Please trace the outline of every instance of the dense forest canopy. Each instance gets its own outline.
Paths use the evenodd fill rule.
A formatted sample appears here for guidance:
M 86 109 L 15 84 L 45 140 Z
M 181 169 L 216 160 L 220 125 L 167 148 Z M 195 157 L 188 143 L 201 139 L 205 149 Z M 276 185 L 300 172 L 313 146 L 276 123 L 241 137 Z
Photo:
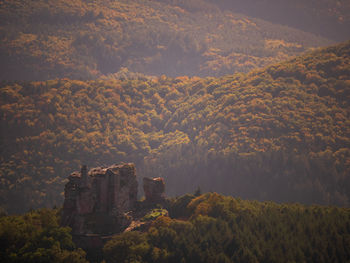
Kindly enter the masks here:
M 167 194 L 176 195 L 192 191 L 199 186 L 205 191 L 213 191 L 252 199 L 325 204 L 349 205 L 350 181 L 350 124 L 349 120 L 350 82 L 350 41 L 342 44 L 319 50 L 301 57 L 246 74 L 239 74 L 216 78 L 161 77 L 157 78 L 138 77 L 134 79 L 110 79 L 87 81 L 63 79 L 40 82 L 2 82 L 0 89 L 1 167 L 0 204 L 11 212 L 21 212 L 31 207 L 50 206 L 61 203 L 63 187 L 68 174 L 79 169 L 81 164 L 95 166 L 122 162 L 135 162 L 140 176 L 164 176 L 167 183 Z
M 132 72 L 159 76 L 163 74 L 174 77 L 183 75 L 192 76 L 220 76 L 237 72 L 247 72 L 252 69 L 287 59 L 314 47 L 325 46 L 331 43 L 331 40 L 295 29 L 244 15 L 228 10 L 222 11 L 217 7 L 203 1 L 180 1 L 130 0 L 114 1 L 98 0 L 94 1 L 72 0 L 42 0 L 34 1 L 13 0 L 0 2 L 0 80 L 44 80 L 67 77 L 73 79 L 92 79 L 106 75 L 112 75 L 126 68 Z
M 116 235 L 104 245 L 102 258 L 98 261 L 91 251 L 87 251 L 90 262 L 140 262 L 165 263 L 170 262 L 207 263 L 220 262 L 318 262 L 346 262 L 350 260 L 350 208 L 344 208 L 313 206 L 306 206 L 295 204 L 286 204 L 280 205 L 270 202 L 245 201 L 212 193 L 193 196 L 189 194 L 170 200 L 166 208 L 170 216 L 159 216 L 151 221 L 147 229 L 123 233 Z M 53 262 L 86 263 L 85 252 L 76 248 L 72 241 L 72 237 L 68 228 L 59 227 L 60 214 L 58 210 L 41 209 L 36 211 L 32 211 L 20 216 L 8 216 L 0 215 L 0 237 L 1 243 L 0 258 L 1 262 Z
M 350 0 L 34 0 L 0 0 L 0 262 L 55 262 L 59 263 L 118 262 L 186 263 L 277 262 L 350 262 Z M 61 210 L 67 176 L 84 165 L 104 167 L 121 162 L 135 163 L 139 181 L 148 177 L 164 177 L 168 199 L 164 197 L 164 181 L 160 178 L 161 190 L 145 188 L 145 199 L 141 190 L 137 201 L 136 179 L 133 179 L 133 203 L 125 211 L 118 205 L 109 206 L 110 200 L 130 203 L 131 193 L 118 187 L 125 185 L 124 179 L 107 177 L 104 185 L 96 182 L 89 193 L 87 180 L 74 177 Z M 106 199 L 106 210 L 100 211 L 96 203 Z M 82 211 L 87 203 L 91 210 Z M 161 196 L 160 201 L 148 196 Z M 334 42 L 348 40 L 330 47 Z
M 128 232 L 117 236 L 105 245 L 104 252 L 106 262 L 133 262 L 188 262 L 222 262 L 226 263 L 235 262 L 347 262 L 350 258 L 350 227 L 349 223 L 350 215 L 349 209 L 343 209 L 327 207 L 292 205 L 279 205 L 269 202 L 264 203 L 244 201 L 212 193 L 196 197 L 188 195 L 177 199 L 170 205 L 171 217 L 159 217 L 146 232 Z
M 76 247 L 72 240 L 71 229 L 67 227 L 60 227 L 59 223 L 60 218 L 58 209 L 40 209 L 42 210 L 32 211 L 20 216 L 7 216 L 1 212 L 0 217 L 0 238 L 1 242 L 0 261 L 8 263 L 23 262 L 31 263 L 44 262 L 63 263 L 67 262 L 74 263 L 89 263 L 86 259 L 86 253 L 81 249 Z

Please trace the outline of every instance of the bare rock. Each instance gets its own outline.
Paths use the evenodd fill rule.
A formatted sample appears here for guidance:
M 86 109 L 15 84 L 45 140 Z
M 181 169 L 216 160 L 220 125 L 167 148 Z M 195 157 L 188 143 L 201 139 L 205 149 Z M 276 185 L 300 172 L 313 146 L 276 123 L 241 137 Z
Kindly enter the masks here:
M 151 221 L 145 222 L 141 220 L 156 204 L 162 204 L 165 200 L 165 186 L 163 178 L 143 178 L 146 199 L 144 203 L 137 201 L 138 187 L 136 176 L 135 165 L 130 163 L 103 167 L 98 167 L 88 170 L 86 166 L 82 166 L 81 171 L 72 173 L 68 178 L 68 182 L 65 186 L 65 197 L 61 225 L 72 227 L 72 233 L 73 239 L 77 246 L 92 252 L 92 255 L 102 255 L 102 245 L 115 235 L 124 231 L 130 231 L 137 230 L 148 227 Z M 147 217 L 154 219 L 154 213 Z
M 95 234 L 107 234 L 120 231 L 127 227 L 131 220 L 127 218 L 126 213 L 134 208 L 137 200 L 137 192 L 138 184 L 136 178 L 135 166 L 130 163 L 126 164 L 114 165 L 106 168 L 100 167 L 87 171 L 86 166 L 83 166 L 80 172 L 74 172 L 68 178 L 69 180 L 65 187 L 65 199 L 63 207 L 62 225 L 71 226 L 73 234 L 81 235 L 94 233 Z
M 146 201 L 150 203 L 162 203 L 165 199 L 165 186 L 164 179 L 159 177 L 155 178 L 151 178 L 145 177 L 143 179 L 143 187 L 145 195 Z

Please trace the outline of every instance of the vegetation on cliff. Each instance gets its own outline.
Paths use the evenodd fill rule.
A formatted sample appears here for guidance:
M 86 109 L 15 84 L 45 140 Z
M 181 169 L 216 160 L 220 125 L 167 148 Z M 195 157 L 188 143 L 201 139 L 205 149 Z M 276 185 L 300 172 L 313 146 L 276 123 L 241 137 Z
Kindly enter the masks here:
M 346 262 L 350 260 L 350 208 L 344 208 L 313 206 L 305 206 L 297 204 L 286 204 L 280 205 L 270 202 L 245 201 L 231 197 L 227 197 L 214 193 L 208 193 L 195 196 L 190 194 L 169 200 L 167 208 L 170 216 L 157 216 L 152 218 L 149 227 L 141 231 L 125 232 L 115 236 L 103 246 L 103 255 L 105 262 L 150 262 L 154 263 L 179 262 L 314 262 Z M 85 258 L 85 252 L 80 249 L 75 249 L 69 229 L 58 226 L 59 214 L 56 210 L 49 210 L 45 209 L 30 212 L 22 216 L 0 216 L 0 237 L 1 245 L 0 258 L 1 262 L 87 262 Z M 91 259 L 95 256 L 90 254 Z
M 252 69 L 283 60 L 307 50 L 311 47 L 324 46 L 332 42 L 312 34 L 228 11 L 221 11 L 216 7 L 203 1 L 186 1 L 185 5 L 153 0 L 131 0 L 114 1 L 98 0 L 94 1 L 72 0 L 47 0 L 32 1 L 14 0 L 0 2 L 0 80 L 43 80 L 66 77 L 74 79 L 92 79 L 105 75 L 113 74 L 127 68 L 131 71 L 152 75 L 165 74 L 169 76 L 193 75 L 204 76 L 220 76 L 237 72 L 247 72 Z
M 325 204 L 349 205 L 350 181 L 350 124 L 349 120 L 350 82 L 350 41 L 253 72 L 218 78 L 159 77 L 117 80 L 113 79 L 86 81 L 64 79 L 41 82 L 2 82 L 0 89 L 1 150 L 0 183 L 0 204 L 11 212 L 20 212 L 32 207 L 50 206 L 61 203 L 63 187 L 66 177 L 83 163 L 95 166 L 125 161 L 137 163 L 139 176 L 163 176 L 166 181 L 168 194 L 175 195 L 191 192 L 199 186 L 205 191 L 214 191 L 252 199 Z
M 177 198 L 170 203 L 170 217 L 158 217 L 146 232 L 127 232 L 115 237 L 104 246 L 104 253 L 106 262 L 166 262 L 228 262 L 347 262 L 350 258 L 350 210 L 332 207 L 308 206 L 293 204 L 278 205 L 271 202 L 261 202 L 244 201 L 230 197 L 225 197 L 212 192 L 196 197 L 189 195 Z

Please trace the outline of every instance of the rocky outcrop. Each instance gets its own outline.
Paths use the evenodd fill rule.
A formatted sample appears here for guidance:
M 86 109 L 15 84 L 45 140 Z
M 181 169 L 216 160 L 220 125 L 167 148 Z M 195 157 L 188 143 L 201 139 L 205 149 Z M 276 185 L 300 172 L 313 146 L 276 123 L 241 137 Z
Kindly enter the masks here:
M 165 186 L 164 179 L 159 177 L 155 178 L 151 178 L 145 177 L 143 179 L 143 187 L 145 195 L 145 198 L 146 202 L 153 203 L 162 203 L 165 199 Z
M 86 166 L 83 166 L 80 172 L 75 172 L 70 175 L 68 179 L 69 180 L 65 187 L 65 199 L 63 207 L 62 225 L 71 226 L 73 235 L 78 235 L 97 234 L 106 235 L 119 232 L 126 228 L 130 224 L 131 220 L 127 213 L 134 208 L 137 201 L 137 196 L 138 184 L 136 178 L 135 166 L 129 163 L 127 164 L 115 165 L 105 168 L 101 167 L 92 169 L 88 172 Z
M 61 225 L 72 227 L 72 232 L 73 240 L 77 247 L 85 249 L 89 258 L 93 261 L 100 262 L 103 254 L 102 250 L 103 244 L 113 237 L 113 235 L 125 231 L 131 231 L 146 228 L 150 225 L 151 221 L 146 221 L 142 220 L 151 212 L 153 208 L 159 204 L 164 204 L 165 197 L 164 193 L 165 185 L 162 178 L 145 178 L 143 179 L 146 198 L 145 202 L 137 201 L 138 186 L 134 164 L 128 163 L 106 167 L 99 167 L 88 170 L 86 166 L 82 167 L 80 172 L 74 172 L 68 178 L 68 182 L 65 186 L 65 198 Z M 154 219 L 157 213 L 153 213 L 150 219 Z

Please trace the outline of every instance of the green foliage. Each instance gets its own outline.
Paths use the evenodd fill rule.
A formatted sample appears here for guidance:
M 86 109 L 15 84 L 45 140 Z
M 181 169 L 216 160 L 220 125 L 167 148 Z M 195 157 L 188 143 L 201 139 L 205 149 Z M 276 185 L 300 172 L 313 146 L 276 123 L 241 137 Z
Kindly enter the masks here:
M 190 202 L 196 197 L 194 196 L 189 194 L 173 199 L 169 207 L 169 215 L 174 218 L 188 218 L 190 215 L 190 211 L 187 207 Z
M 227 11 L 223 12 L 200 0 L 183 1 L 178 5 L 174 5 L 168 1 L 91 1 L 75 0 L 45 1 L 13 0 L 3 1 L 0 7 L 0 69 L 0 80 L 43 80 L 59 78 L 92 79 L 106 75 L 117 78 L 128 75 L 128 70 L 149 75 L 159 75 L 166 74 L 170 76 L 194 75 L 201 76 L 220 76 L 237 72 L 243 72 L 291 57 L 312 47 L 328 45 L 330 41 L 311 34 Z M 136 77 L 143 77 L 142 74 L 130 74 Z
M 168 213 L 168 211 L 164 209 L 153 209 L 142 218 L 141 221 L 152 221 L 159 217 L 160 216 L 166 216 Z
M 152 79 L 78 81 L 65 79 L 40 82 L 0 83 L 0 142 L 1 146 L 0 183 L 0 205 L 10 213 L 25 211 L 31 208 L 57 205 L 62 202 L 65 179 L 73 170 L 80 169 L 80 164 L 87 164 L 91 167 L 121 162 L 135 162 L 140 176 L 163 176 L 166 181 L 168 194 L 174 196 L 195 190 L 198 185 L 204 192 L 211 191 L 252 199 L 325 204 L 349 205 L 350 195 L 350 124 L 349 120 L 350 82 L 349 42 L 320 50 L 284 63 L 277 64 L 245 75 L 239 74 L 218 78 L 179 77 L 174 79 L 164 76 Z M 186 212 L 179 203 L 179 208 L 186 218 Z
M 104 247 L 104 256 L 107 262 L 118 262 L 122 263 L 131 262 L 143 262 L 141 258 L 147 256 L 149 248 L 149 244 L 147 242 L 146 235 L 139 232 L 136 231 L 132 232 L 127 232 L 123 234 L 113 238 L 113 240 L 109 241 Z
M 120 258 L 122 262 L 167 262 L 347 262 L 350 258 L 350 231 L 349 226 L 350 210 L 332 207 L 306 206 L 295 204 L 278 205 L 271 202 L 244 201 L 230 197 L 225 197 L 212 192 L 192 199 L 187 208 L 192 211 L 189 220 L 185 221 L 172 218 L 159 217 L 145 233 L 124 233 L 117 236 L 106 244 L 104 250 L 106 262 L 113 262 Z M 176 203 L 185 197 L 181 197 L 172 201 Z
M 103 259 L 107 262 L 150 262 L 154 263 L 181 262 L 311 262 L 346 262 L 350 260 L 350 208 L 344 208 L 313 206 L 305 206 L 297 204 L 278 204 L 270 202 L 245 201 L 212 193 L 190 198 L 187 203 L 188 218 L 160 216 L 156 218 L 144 232 L 135 231 L 127 232 L 116 235 L 106 243 L 103 249 Z M 0 257 L 1 262 L 86 262 L 84 250 L 75 249 L 69 228 L 59 227 L 58 222 L 59 218 L 57 210 L 42 209 L 29 212 L 21 216 L 0 216 L 0 242 L 1 246 Z M 168 203 L 169 207 L 174 207 L 188 199 L 190 195 L 175 198 Z
M 0 257 L 0 262 L 67 262 L 78 263 L 87 262 L 85 259 L 85 252 L 81 249 L 75 249 L 69 227 L 59 227 L 58 221 L 57 210 L 40 209 L 42 210 L 28 212 L 22 216 L 6 216 L 0 217 L 0 242 L 1 246 Z

